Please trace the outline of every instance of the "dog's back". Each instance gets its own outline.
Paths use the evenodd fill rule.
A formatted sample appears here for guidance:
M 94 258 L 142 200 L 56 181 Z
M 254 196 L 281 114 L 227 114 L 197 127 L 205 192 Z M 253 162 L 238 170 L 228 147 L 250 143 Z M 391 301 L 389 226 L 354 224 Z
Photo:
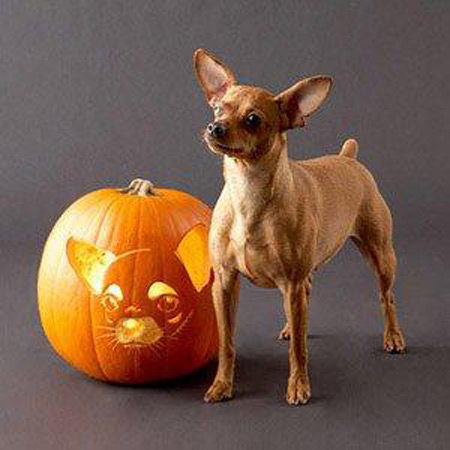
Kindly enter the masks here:
M 317 266 L 331 258 L 342 246 L 349 237 L 359 237 L 365 233 L 371 233 L 371 239 L 378 239 L 382 236 L 390 235 L 392 226 L 390 213 L 373 177 L 366 167 L 357 160 L 358 147 L 356 141 L 350 139 L 344 143 L 340 153 L 307 160 L 292 162 L 292 170 L 305 172 L 310 180 L 311 196 L 314 200 L 317 220 L 319 225 L 317 245 Z

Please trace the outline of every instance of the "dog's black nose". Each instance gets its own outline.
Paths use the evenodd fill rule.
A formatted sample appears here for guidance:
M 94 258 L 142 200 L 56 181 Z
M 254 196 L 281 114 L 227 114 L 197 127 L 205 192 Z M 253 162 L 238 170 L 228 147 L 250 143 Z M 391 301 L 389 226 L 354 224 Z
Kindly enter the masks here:
M 208 133 L 213 137 L 218 139 L 224 137 L 226 133 L 226 128 L 223 124 L 215 122 L 216 123 L 212 123 L 208 124 L 207 129 Z

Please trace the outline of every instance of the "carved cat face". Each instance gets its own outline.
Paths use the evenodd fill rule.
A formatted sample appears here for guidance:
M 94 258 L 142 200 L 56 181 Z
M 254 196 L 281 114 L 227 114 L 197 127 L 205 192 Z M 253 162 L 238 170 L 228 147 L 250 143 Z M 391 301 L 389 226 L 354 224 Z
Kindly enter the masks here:
M 129 348 L 158 347 L 162 338 L 176 340 L 189 325 L 200 297 L 200 293 L 209 282 L 211 270 L 208 258 L 207 241 L 207 229 L 202 225 L 198 225 L 189 231 L 184 237 L 173 254 L 164 255 L 164 262 L 158 249 L 147 248 L 131 250 L 118 255 L 89 243 L 70 238 L 67 245 L 67 255 L 70 263 L 79 278 L 94 296 L 94 302 L 91 307 L 94 325 L 104 331 L 96 337 L 104 338 L 117 345 Z

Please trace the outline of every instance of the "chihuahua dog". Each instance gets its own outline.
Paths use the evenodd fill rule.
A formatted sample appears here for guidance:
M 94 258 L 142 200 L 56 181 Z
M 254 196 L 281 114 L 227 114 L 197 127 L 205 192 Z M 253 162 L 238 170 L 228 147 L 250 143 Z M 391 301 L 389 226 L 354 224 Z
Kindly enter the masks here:
M 308 367 L 308 307 L 313 271 L 332 258 L 350 237 L 373 268 L 378 278 L 384 321 L 384 349 L 391 353 L 404 352 L 405 341 L 397 319 L 393 288 L 396 266 L 396 258 L 392 241 L 392 221 L 390 212 L 370 172 L 356 160 L 358 148 L 356 140 L 348 139 L 338 154 L 302 161 L 293 161 L 288 158 L 286 131 L 305 126 L 307 120 L 328 96 L 333 81 L 329 76 L 316 76 L 301 80 L 277 96 L 259 87 L 239 85 L 232 71 L 213 55 L 199 48 L 194 55 L 194 69 L 200 85 L 214 113 L 214 121 L 209 124 L 203 134 L 210 151 L 223 156 L 225 185 L 214 209 L 209 240 L 211 260 L 214 272 L 213 297 L 219 334 L 218 370 L 214 381 L 204 397 L 206 402 L 218 402 L 232 397 L 235 355 L 234 335 L 239 286 L 238 278 L 241 273 L 259 287 L 277 288 L 281 291 L 287 322 L 280 334 L 280 339 L 290 339 L 287 402 L 294 405 L 307 403 L 311 395 Z

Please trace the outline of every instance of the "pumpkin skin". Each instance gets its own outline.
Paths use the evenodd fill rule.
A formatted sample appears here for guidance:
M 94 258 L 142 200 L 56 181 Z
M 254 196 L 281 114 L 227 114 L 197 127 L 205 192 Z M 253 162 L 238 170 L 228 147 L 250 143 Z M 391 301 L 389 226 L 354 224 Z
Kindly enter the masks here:
M 185 193 L 168 189 L 154 189 L 148 181 L 135 180 L 128 189 L 102 189 L 85 195 L 69 207 L 56 223 L 45 245 L 38 276 L 38 301 L 41 320 L 47 338 L 58 354 L 70 364 L 88 375 L 100 380 L 126 384 L 142 384 L 183 376 L 199 368 L 217 355 L 218 339 L 211 293 L 212 276 L 207 254 L 207 237 L 211 213 L 207 205 Z

